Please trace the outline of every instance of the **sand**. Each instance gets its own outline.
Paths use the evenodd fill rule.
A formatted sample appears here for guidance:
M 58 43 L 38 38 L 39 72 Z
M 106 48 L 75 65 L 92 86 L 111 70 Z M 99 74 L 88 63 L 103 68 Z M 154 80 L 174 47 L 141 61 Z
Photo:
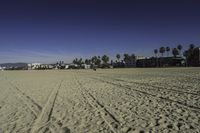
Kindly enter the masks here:
M 97 71 L 89 70 L 63 70 L 41 71 L 4 71 L 0 72 L 0 132 L 39 133 L 100 133 L 122 133 L 167 132 L 179 132 L 184 133 L 200 132 L 200 68 L 155 68 L 141 69 L 137 68 L 135 69 L 98 69 Z

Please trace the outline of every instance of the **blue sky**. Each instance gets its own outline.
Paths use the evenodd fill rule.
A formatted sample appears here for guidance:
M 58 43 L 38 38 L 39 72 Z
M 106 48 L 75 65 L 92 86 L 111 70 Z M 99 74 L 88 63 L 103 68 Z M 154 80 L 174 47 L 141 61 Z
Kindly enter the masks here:
M 70 63 L 74 57 L 80 57 L 87 58 L 96 55 L 100 55 L 107 54 L 114 58 L 117 53 L 134 53 L 138 55 L 150 56 L 153 55 L 153 50 L 162 46 L 176 47 L 176 45 L 181 44 L 186 49 L 191 42 L 199 46 L 200 39 L 199 34 L 200 36 L 200 4 L 196 0 L 184 2 L 179 0 L 164 0 L 160 2 L 155 0 L 150 1 L 144 0 L 137 0 L 133 1 L 125 0 L 116 0 L 76 1 L 64 1 L 59 0 L 49 1 L 46 0 L 14 1 L 9 0 L 0 2 L 0 57 L 0 63 L 11 62 L 37 62 L 52 63 L 61 60 Z

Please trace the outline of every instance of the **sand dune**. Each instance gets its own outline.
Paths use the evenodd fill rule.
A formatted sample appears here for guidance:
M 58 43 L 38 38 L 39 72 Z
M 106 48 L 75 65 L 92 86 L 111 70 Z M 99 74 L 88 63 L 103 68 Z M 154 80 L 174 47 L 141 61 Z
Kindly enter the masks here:
M 194 132 L 200 132 L 200 68 L 169 68 L 167 69 L 112 69 L 92 71 L 93 70 L 76 70 L 54 71 L 6 71 L 0 72 L 0 131 L 4 132 L 37 133 L 88 133 L 86 132 L 96 133 L 100 132 L 105 133 L 132 133 L 155 132 L 183 132 L 187 133 Z

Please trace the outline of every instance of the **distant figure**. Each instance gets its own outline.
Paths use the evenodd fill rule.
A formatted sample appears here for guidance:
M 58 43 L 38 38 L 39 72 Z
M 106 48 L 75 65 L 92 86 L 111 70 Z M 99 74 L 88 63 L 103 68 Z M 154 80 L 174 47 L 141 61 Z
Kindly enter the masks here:
M 96 71 L 96 68 L 93 68 L 94 71 Z

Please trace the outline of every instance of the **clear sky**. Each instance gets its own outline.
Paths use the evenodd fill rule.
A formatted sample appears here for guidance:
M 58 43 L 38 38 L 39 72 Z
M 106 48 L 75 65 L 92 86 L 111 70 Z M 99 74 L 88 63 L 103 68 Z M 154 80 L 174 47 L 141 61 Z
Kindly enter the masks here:
M 90 57 L 94 55 L 100 55 L 107 54 L 113 57 L 118 53 L 134 53 L 137 55 L 143 55 L 148 56 L 153 55 L 153 50 L 162 46 L 167 46 L 174 47 L 178 44 L 182 44 L 185 50 L 191 42 L 199 46 L 200 42 L 200 3 L 196 0 L 187 0 L 185 3 L 184 0 L 161 0 L 157 1 L 153 0 L 82 0 L 53 0 L 15 0 L 15 2 L 10 0 L 1 0 L 0 5 L 0 63 L 11 62 L 37 62 L 52 63 L 62 59 L 66 62 L 71 62 L 74 57 Z

